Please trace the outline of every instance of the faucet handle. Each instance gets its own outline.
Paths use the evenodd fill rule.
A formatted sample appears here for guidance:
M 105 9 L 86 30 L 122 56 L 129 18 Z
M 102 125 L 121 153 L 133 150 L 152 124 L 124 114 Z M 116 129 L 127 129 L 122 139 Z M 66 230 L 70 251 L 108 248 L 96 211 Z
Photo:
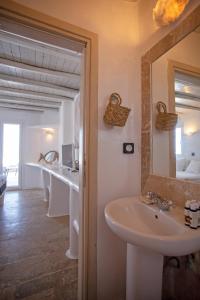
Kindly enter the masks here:
M 148 191 L 145 198 L 146 198 L 146 203 L 149 204 L 153 204 L 157 203 L 157 198 L 159 197 L 157 193 L 150 191 Z
M 159 209 L 164 210 L 162 211 L 167 211 L 171 208 L 169 207 L 174 207 L 173 202 L 170 200 L 162 199 L 162 200 L 158 202 L 158 205 Z
M 147 198 L 151 200 L 158 198 L 160 198 L 160 197 L 156 192 L 148 191 L 146 195 L 146 199 Z

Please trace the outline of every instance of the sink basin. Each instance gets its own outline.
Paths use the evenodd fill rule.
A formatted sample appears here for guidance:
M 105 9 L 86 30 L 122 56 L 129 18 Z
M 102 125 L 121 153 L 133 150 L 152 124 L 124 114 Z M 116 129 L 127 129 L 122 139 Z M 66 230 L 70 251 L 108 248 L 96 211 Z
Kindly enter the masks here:
M 123 240 L 127 243 L 127 255 L 126 278 L 126 300 L 161 300 L 162 290 L 163 256 L 175 256 L 184 255 L 200 250 L 200 229 L 194 230 L 184 225 L 184 214 L 183 209 L 176 207 L 167 212 L 160 211 L 155 205 L 151 206 L 144 203 L 144 198 L 140 196 L 135 197 L 118 199 L 107 204 L 105 210 L 105 215 L 106 221 L 111 230 Z
M 162 285 L 163 259 L 164 255 L 169 256 L 179 256 L 188 254 L 200 250 L 200 228 L 196 230 L 190 228 L 184 225 L 184 213 L 183 209 L 176 207 L 167 212 L 160 211 L 156 205 L 150 206 L 144 203 L 144 198 L 138 195 L 137 197 L 123 198 L 108 203 L 105 209 L 105 217 L 108 225 L 112 231 L 127 243 L 127 255 L 126 278 L 126 300 L 161 300 L 162 296 Z
M 185 226 L 184 223 L 184 213 L 182 208 L 173 208 L 168 212 L 161 211 L 155 206 L 150 206 L 142 202 L 143 197 L 132 197 L 130 198 L 123 198 L 110 202 L 105 209 L 105 215 L 107 223 L 113 232 L 117 234 L 122 239 L 128 243 L 138 246 L 147 248 L 148 249 L 167 256 L 179 256 L 188 254 L 200 250 L 200 229 L 195 230 Z

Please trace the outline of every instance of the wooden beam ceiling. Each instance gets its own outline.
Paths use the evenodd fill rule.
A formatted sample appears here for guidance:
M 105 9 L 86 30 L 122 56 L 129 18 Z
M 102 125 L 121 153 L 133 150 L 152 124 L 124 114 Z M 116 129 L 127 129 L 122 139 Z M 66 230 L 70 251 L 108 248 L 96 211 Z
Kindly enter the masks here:
M 63 101 L 73 101 L 80 89 L 80 77 L 81 61 L 82 53 L 71 50 L 75 45 L 74 43 L 70 51 L 65 44 L 71 42 L 61 37 L 50 34 L 47 36 L 42 31 L 41 35 L 33 31 L 28 34 L 30 29 L 23 27 L 23 37 L 15 33 L 15 30 L 22 30 L 14 26 L 19 26 L 14 21 L 10 23 L 0 17 L 2 25 L 0 29 L 0 107 L 26 110 L 39 111 L 43 112 L 46 109 L 51 109 L 58 110 Z M 81 44 L 78 47 L 82 50 L 85 46 Z M 39 37 L 37 41 L 36 36 Z
M 46 101 L 42 101 L 26 98 L 6 96 L 1 96 L 0 94 L 0 102 L 8 103 L 23 104 L 29 106 L 29 105 L 36 106 L 40 106 L 46 108 L 53 108 L 58 109 L 60 107 L 61 103 L 52 102 Z
M 33 91 L 37 91 L 49 94 L 50 93 L 71 98 L 74 98 L 78 92 L 78 90 L 69 88 L 65 88 L 54 84 L 45 83 L 40 81 L 26 79 L 15 76 L 11 76 L 2 74 L 0 74 L 0 86 L 5 86 L 5 84 L 10 83 L 8 84 L 13 86 L 11 87 L 22 89 L 27 89 Z
M 10 109 L 19 110 L 32 111 L 39 112 L 43 113 L 45 109 L 40 107 L 36 107 L 32 106 L 34 107 L 29 106 L 29 107 L 22 105 L 13 104 L 5 103 L 1 103 L 0 101 L 0 107 Z
M 36 75 L 40 75 L 38 76 L 44 75 L 52 79 L 61 79 L 64 83 L 60 86 L 66 86 L 66 82 L 70 80 L 73 81 L 74 84 L 76 89 L 79 89 L 80 85 L 80 75 L 69 73 L 57 71 L 53 71 L 49 69 L 36 67 L 37 66 L 33 66 L 17 62 L 6 59 L 0 58 L 0 67 L 6 67 L 10 69 L 16 69 L 22 71 L 23 71 L 29 75 L 35 74 Z
M 175 93 L 175 97 L 180 98 L 186 99 L 194 101 L 200 102 L 200 96 L 193 95 L 188 93 L 176 92 Z
M 42 45 L 46 45 L 55 46 L 57 49 L 62 50 L 69 53 L 69 52 L 76 55 L 78 53 L 82 53 L 83 49 L 85 46 L 85 42 L 81 42 L 66 37 L 49 31 L 40 30 L 39 28 L 34 27 L 30 27 L 24 24 L 16 22 L 15 20 L 8 19 L 3 16 L 0 16 L 1 26 L 1 31 L 6 33 L 6 34 L 10 33 L 14 34 L 18 39 L 18 36 L 22 36 L 29 40 L 30 41 L 36 41 L 37 43 L 41 43 Z
M 57 107 L 44 107 L 43 105 L 39 105 L 38 103 L 38 105 L 30 104 L 26 105 L 28 104 L 18 103 L 11 103 L 3 101 L 0 100 L 0 104 L 2 105 L 9 106 L 15 105 L 14 106 L 25 108 L 36 108 L 42 110 L 48 109 L 53 110 L 57 110 L 57 112 L 59 108 Z
M 31 91 L 21 89 L 11 88 L 0 86 L 0 95 L 5 95 L 18 97 L 22 97 L 39 100 L 49 101 L 54 102 L 71 101 L 74 99 L 72 98 L 62 96 L 54 95 L 46 93 L 43 93 Z
M 200 107 L 199 107 L 188 105 L 183 104 L 179 103 L 175 103 L 175 106 L 178 107 L 192 110 L 196 110 L 200 111 Z

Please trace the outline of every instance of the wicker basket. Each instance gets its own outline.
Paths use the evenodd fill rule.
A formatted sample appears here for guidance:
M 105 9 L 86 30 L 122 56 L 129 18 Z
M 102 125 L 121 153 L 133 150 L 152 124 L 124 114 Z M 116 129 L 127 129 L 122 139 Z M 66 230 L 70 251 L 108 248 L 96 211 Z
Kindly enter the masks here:
M 173 130 L 176 125 L 177 121 L 177 119 L 178 115 L 174 113 L 168 113 L 167 110 L 165 103 L 159 101 L 156 106 L 158 112 L 156 120 L 156 128 L 160 130 L 168 131 Z
M 112 93 L 109 100 L 109 103 L 106 109 L 104 116 L 104 121 L 105 123 L 110 125 L 122 127 L 125 126 L 128 116 L 131 110 L 131 109 L 121 106 L 122 99 L 121 99 L 120 95 L 116 93 Z

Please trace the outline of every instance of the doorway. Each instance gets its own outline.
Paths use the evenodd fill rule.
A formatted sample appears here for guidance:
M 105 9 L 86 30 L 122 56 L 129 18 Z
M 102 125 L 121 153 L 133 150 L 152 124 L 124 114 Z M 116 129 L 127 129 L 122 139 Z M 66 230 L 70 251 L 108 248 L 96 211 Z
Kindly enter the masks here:
M 21 241 L 29 254 L 29 256 L 20 248 L 16 259 L 13 244 L 8 255 L 9 266 L 0 261 L 0 275 L 2 285 L 6 284 L 6 279 L 9 283 L 9 288 L 0 299 L 15 298 L 15 293 L 11 287 L 13 287 L 26 297 L 45 297 L 50 294 L 53 298 L 76 300 L 77 290 L 79 257 L 78 256 L 78 246 L 79 234 L 78 229 L 74 234 L 74 240 L 71 236 L 72 226 L 72 214 L 70 210 L 71 194 L 75 194 L 71 190 L 72 185 L 76 187 L 77 202 L 82 202 L 81 181 L 82 174 L 78 168 L 69 170 L 63 159 L 64 146 L 74 143 L 77 137 L 77 160 L 79 164 L 80 126 L 80 115 L 83 114 L 80 108 L 82 99 L 75 101 L 82 93 L 80 86 L 82 71 L 83 50 L 84 46 L 75 43 L 58 35 L 38 29 L 33 26 L 27 28 L 23 23 L 7 18 L 0 18 L 5 30 L 0 29 L 1 60 L 0 71 L 1 76 L 0 85 L 0 119 L 2 119 L 2 166 L 7 178 L 7 186 L 3 204 L 0 208 L 0 220 L 3 224 L 4 235 L 0 234 L 1 243 L 0 260 L 2 262 L 6 249 L 6 242 L 13 230 L 5 230 L 9 223 L 13 229 L 16 223 L 23 233 L 10 239 L 15 241 L 15 245 L 19 248 Z M 61 277 L 63 272 L 65 279 L 61 291 L 56 283 L 57 278 Z M 37 288 L 33 291 L 26 288 L 26 280 L 32 287 L 38 282 Z M 34 272 L 31 271 L 30 265 L 34 261 L 35 268 Z M 29 271 L 26 275 L 21 271 L 20 266 Z M 12 270 L 16 268 L 19 271 L 14 277 Z M 48 184 L 45 183 L 44 171 L 48 177 Z M 74 215 L 74 217 L 79 227 L 79 217 Z M 46 259 L 50 261 L 48 269 L 46 266 Z M 46 286 L 49 277 L 51 277 L 51 283 Z M 74 161 L 72 157 L 71 165 L 74 166 Z M 59 243 L 61 249 L 56 249 Z M 71 154 L 75 148 L 71 147 Z M 56 240 L 53 236 L 56 231 Z M 42 291 L 38 286 L 43 286 Z M 46 258 L 44 259 L 44 248 Z M 75 110 L 78 112 L 75 117 Z M 17 277 L 20 283 L 16 282 Z M 74 50 L 71 49 L 73 43 Z
M 84 80 L 81 84 L 83 89 L 84 107 L 82 107 L 83 113 L 81 123 L 82 128 L 81 132 L 82 136 L 82 140 L 80 146 L 81 151 L 80 164 L 80 171 L 83 175 L 82 185 L 81 190 L 84 200 L 81 204 L 80 249 L 80 259 L 78 281 L 78 299 L 96 299 L 96 203 L 97 169 L 97 83 L 97 73 L 98 59 L 97 36 L 93 33 L 56 19 L 27 8 L 11 1 L 2 1 L 0 11 L 3 16 L 22 22 L 29 26 L 34 26 L 41 29 L 59 34 L 66 38 L 79 42 L 85 45 L 84 54 L 85 54 L 84 69 Z M 9 29 L 15 30 L 16 28 L 11 26 Z M 91 124 L 94 126 L 89 126 Z
M 20 179 L 21 175 L 20 160 L 20 124 L 10 124 L 4 123 L 3 126 L 3 143 L 2 141 L 3 150 L 2 161 L 3 171 L 4 169 L 7 176 L 7 185 L 8 189 L 16 189 L 20 188 Z

